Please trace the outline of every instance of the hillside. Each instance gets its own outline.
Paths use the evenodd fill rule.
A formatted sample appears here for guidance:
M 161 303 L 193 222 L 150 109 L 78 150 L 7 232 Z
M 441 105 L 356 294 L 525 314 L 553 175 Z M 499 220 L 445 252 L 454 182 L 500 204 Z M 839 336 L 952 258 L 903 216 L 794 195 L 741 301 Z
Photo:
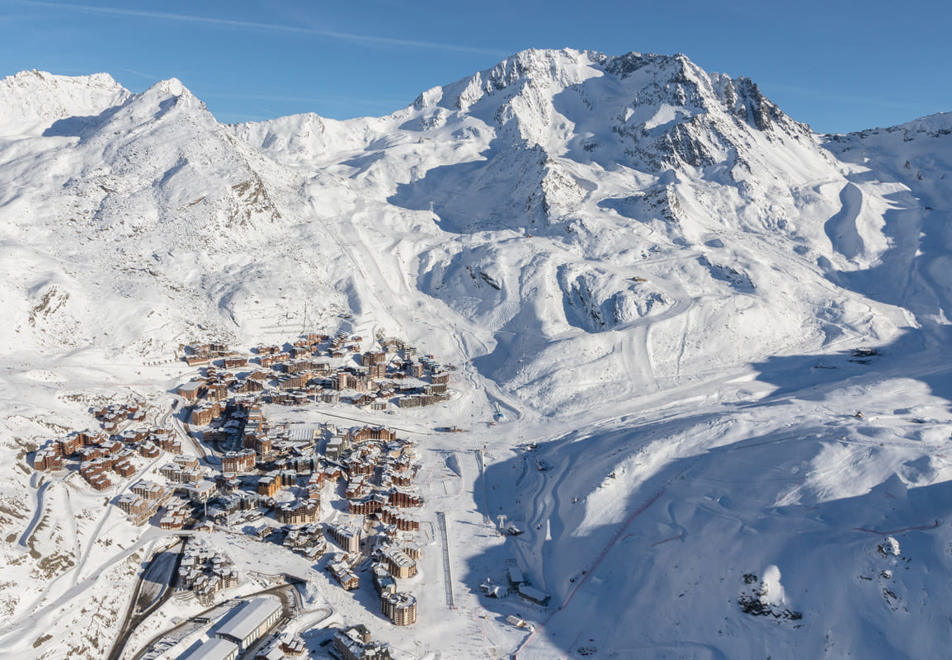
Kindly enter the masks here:
M 572 655 L 682 657 L 939 655 L 950 588 L 930 577 L 950 570 L 945 444 L 952 433 L 948 319 L 951 311 L 952 114 L 846 135 L 820 135 L 788 116 L 747 79 L 705 72 L 684 56 L 525 50 L 474 76 L 425 91 L 409 106 L 384 117 L 334 121 L 311 114 L 225 126 L 177 79 L 133 95 L 104 74 L 75 78 L 27 71 L 0 81 L 0 300 L 6 315 L 0 326 L 0 450 L 5 457 L 0 495 L 0 596 L 9 624 L 0 631 L 0 652 L 24 653 L 53 614 L 105 590 L 80 588 L 96 566 L 119 567 L 117 553 L 92 546 L 111 532 L 129 548 L 139 531 L 104 519 L 100 501 L 74 479 L 41 483 L 28 467 L 28 451 L 65 429 L 83 425 L 89 397 L 132 391 L 162 396 L 187 374 L 182 363 L 165 364 L 183 342 L 218 340 L 245 348 L 319 329 L 403 336 L 459 368 L 462 437 L 436 441 L 435 451 L 485 451 L 486 470 L 465 473 L 449 518 L 520 521 L 526 533 L 508 539 L 462 531 L 453 552 L 465 605 L 437 633 L 418 633 L 427 651 L 455 636 L 473 645 L 464 654 Z M 512 561 L 553 597 L 549 607 L 519 611 L 539 626 L 534 634 L 515 638 L 502 621 L 515 604 L 483 597 L 477 585 Z M 66 502 L 83 523 L 50 517 L 46 546 L 35 548 L 25 539 L 46 499 Z M 47 568 L 63 552 L 81 566 L 72 574 Z M 499 619 L 475 629 L 463 620 L 475 612 Z M 892 536 L 901 550 L 876 550 Z

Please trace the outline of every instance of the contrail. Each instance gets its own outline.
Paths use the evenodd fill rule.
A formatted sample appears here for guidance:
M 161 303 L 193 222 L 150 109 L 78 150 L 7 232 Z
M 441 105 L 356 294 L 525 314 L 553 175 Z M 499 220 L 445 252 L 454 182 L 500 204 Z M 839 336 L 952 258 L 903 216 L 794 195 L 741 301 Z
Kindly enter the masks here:
M 38 0 L 20 0 L 21 4 L 35 6 L 102 14 L 165 20 L 237 28 L 289 33 L 307 34 L 320 37 L 380 46 L 395 46 L 441 50 L 500 56 L 504 56 L 508 54 L 498 50 L 437 42 L 395 38 L 296 26 L 222 18 L 208 17 L 166 12 L 65 3 L 45 2 Z

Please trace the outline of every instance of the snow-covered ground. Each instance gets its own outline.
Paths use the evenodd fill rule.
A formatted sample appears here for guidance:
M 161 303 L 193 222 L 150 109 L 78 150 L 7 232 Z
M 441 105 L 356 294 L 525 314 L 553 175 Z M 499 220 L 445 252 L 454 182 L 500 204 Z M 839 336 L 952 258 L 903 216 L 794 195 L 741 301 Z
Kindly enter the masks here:
M 241 347 L 288 340 L 309 329 L 402 336 L 458 367 L 452 404 L 368 418 L 408 429 L 424 457 L 425 514 L 435 531 L 437 511 L 445 514 L 455 610 L 446 608 L 440 539 L 425 549 L 418 624 L 395 629 L 315 571 L 311 607 L 331 607 L 335 624 L 364 623 L 408 657 L 553 657 L 942 656 L 948 637 L 950 539 L 947 444 L 952 433 L 949 345 L 952 115 L 934 115 L 898 127 L 822 137 L 783 114 L 747 80 L 705 73 L 684 57 L 532 50 L 456 83 L 426 91 L 410 106 L 386 117 L 333 122 L 310 114 L 224 127 L 175 79 L 131 95 L 104 74 L 76 79 L 28 71 L 0 81 L 0 429 L 0 653 L 6 657 L 102 657 L 117 632 L 140 566 L 164 534 L 135 528 L 108 501 L 122 486 L 97 495 L 79 478 L 32 474 L 28 454 L 45 440 L 92 425 L 91 404 L 136 395 L 155 401 L 155 421 L 169 409 L 168 391 L 192 373 L 171 357 L 180 343 L 217 338 Z M 488 578 L 505 587 L 511 565 L 552 598 L 545 608 L 517 597 L 487 598 L 478 587 Z M 496 533 L 500 514 L 524 531 L 515 537 Z M 534 624 L 534 632 L 505 622 L 512 613 Z M 460 426 L 466 433 L 433 433 L 437 426 Z

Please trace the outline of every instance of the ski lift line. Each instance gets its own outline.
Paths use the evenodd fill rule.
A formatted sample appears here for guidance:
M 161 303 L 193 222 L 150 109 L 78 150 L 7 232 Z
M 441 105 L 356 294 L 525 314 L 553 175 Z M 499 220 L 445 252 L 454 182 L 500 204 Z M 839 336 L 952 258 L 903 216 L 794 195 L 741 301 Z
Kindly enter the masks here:
M 633 520 L 643 513 L 661 497 L 665 491 L 666 487 L 661 487 L 646 503 L 630 514 L 609 542 L 602 550 L 585 574 L 576 582 L 574 587 L 562 605 L 550 614 L 520 645 L 513 653 L 513 658 L 518 658 L 518 654 L 525 648 L 537 632 L 547 626 L 554 616 L 566 609 L 579 589 L 597 569 L 608 553 L 625 532 Z
M 444 512 L 440 511 L 436 513 L 438 526 L 443 542 L 443 567 L 445 594 L 447 607 L 452 610 L 456 609 L 453 591 L 449 553 L 447 529 L 446 521 Z

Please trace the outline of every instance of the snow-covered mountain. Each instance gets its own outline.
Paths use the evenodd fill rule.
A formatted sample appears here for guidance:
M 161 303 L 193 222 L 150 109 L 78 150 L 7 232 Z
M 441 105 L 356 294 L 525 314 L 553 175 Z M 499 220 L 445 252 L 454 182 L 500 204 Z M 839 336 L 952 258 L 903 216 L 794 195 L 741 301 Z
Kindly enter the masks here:
M 473 424 L 501 410 L 509 422 L 493 432 L 497 459 L 472 492 L 484 515 L 524 520 L 531 531 L 503 545 L 474 546 L 466 584 L 477 584 L 495 560 L 517 559 L 557 600 L 550 633 L 535 635 L 524 651 L 544 657 L 594 648 L 621 656 L 731 657 L 749 655 L 882 655 L 888 647 L 927 657 L 933 646 L 904 647 L 898 636 L 915 620 L 925 638 L 945 639 L 940 604 L 950 589 L 925 585 L 925 573 L 952 569 L 943 525 L 911 538 L 909 583 L 882 587 L 896 598 L 865 594 L 877 558 L 856 528 L 909 528 L 950 514 L 935 497 L 950 469 L 939 452 L 951 429 L 945 356 L 950 310 L 952 115 L 935 115 L 893 128 L 826 137 L 787 116 L 748 79 L 704 72 L 684 56 L 526 50 L 464 80 L 425 91 L 411 105 L 385 117 L 334 121 L 311 114 L 224 126 L 174 78 L 132 95 L 105 74 L 74 78 L 27 71 L 0 81 L 0 249 L 4 433 L 2 450 L 25 466 L 23 447 L 50 431 L 36 420 L 53 417 L 66 426 L 82 412 L 63 393 L 129 382 L 141 363 L 164 359 L 183 341 L 206 338 L 248 345 L 345 322 L 403 335 L 464 366 Z M 34 505 L 26 473 L 10 467 L 0 515 L 8 562 L 17 557 L 16 535 Z M 801 612 L 802 619 L 752 617 L 735 605 L 743 591 L 761 588 L 767 609 Z M 534 475 L 509 448 L 532 439 L 553 469 Z M 7 600 L 8 617 L 28 617 L 30 598 Z M 849 350 L 877 347 L 883 356 L 850 362 Z M 845 573 L 835 603 L 828 599 L 837 570 Z M 872 405 L 876 421 L 850 416 Z M 90 367 L 105 358 L 121 366 L 114 370 Z M 741 574 L 756 574 L 750 585 L 734 585 Z M 631 523 L 648 503 L 647 523 Z

